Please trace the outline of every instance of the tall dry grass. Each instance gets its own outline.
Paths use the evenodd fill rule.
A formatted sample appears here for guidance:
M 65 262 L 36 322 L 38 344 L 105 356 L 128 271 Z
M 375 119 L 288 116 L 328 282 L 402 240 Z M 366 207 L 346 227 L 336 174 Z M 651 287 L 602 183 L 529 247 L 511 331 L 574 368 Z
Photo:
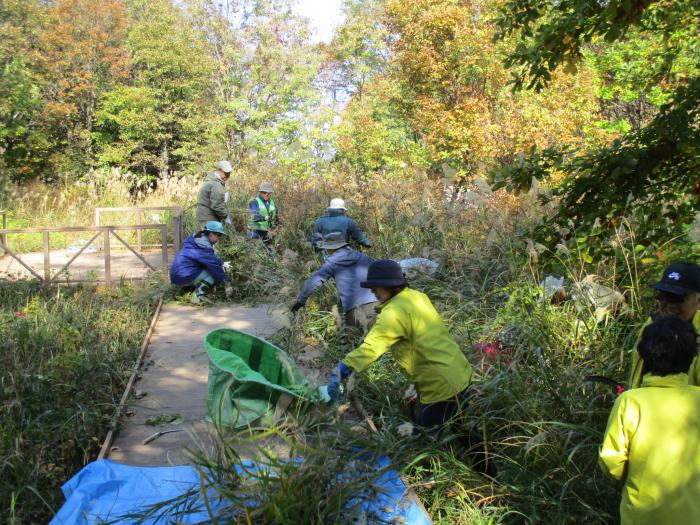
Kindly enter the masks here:
M 320 258 L 310 250 L 309 238 L 314 220 L 324 211 L 331 197 L 344 197 L 349 212 L 374 243 L 368 253 L 375 258 L 429 257 L 443 264 L 443 278 L 416 277 L 410 285 L 428 293 L 478 373 L 465 421 L 480 428 L 499 469 L 495 482 L 475 474 L 465 454 L 447 436 L 442 440 L 403 440 L 395 430 L 406 418 L 402 391 L 407 385 L 391 359 L 382 359 L 358 378 L 361 401 L 378 422 L 379 432 L 366 438 L 362 446 L 391 451 L 392 461 L 414 485 L 436 523 L 616 523 L 617 492 L 613 484 L 603 479 L 596 466 L 596 450 L 613 397 L 609 391 L 582 383 L 586 374 L 595 373 L 623 380 L 637 329 L 652 306 L 646 286 L 659 271 L 659 264 L 646 264 L 636 247 L 632 228 L 622 229 L 609 240 L 615 245 L 615 256 L 592 265 L 576 250 L 550 251 L 530 241 L 531 233 L 549 212 L 533 195 L 512 196 L 493 192 L 477 181 L 458 197 L 448 194 L 440 182 L 415 173 L 359 178 L 333 170 L 303 178 L 291 177 L 275 166 L 261 166 L 254 172 L 237 172 L 229 181 L 231 215 L 240 226 L 218 250 L 231 263 L 237 301 L 292 303 L 306 278 L 320 265 Z M 22 190 L 26 200 L 11 208 L 15 220 L 29 221 L 34 209 L 53 213 L 52 222 L 64 222 L 71 216 L 91 217 L 85 207 L 133 203 L 185 206 L 189 232 L 195 231 L 193 203 L 204 174 L 170 178 L 154 189 L 132 196 L 127 182 L 118 178 L 63 189 L 35 187 L 33 191 Z M 275 340 L 293 355 L 309 344 L 325 348 L 318 366 L 330 369 L 356 343 L 336 328 L 337 295 L 331 284 L 320 289 Z M 243 236 L 247 203 L 263 180 L 273 182 L 282 224 L 272 256 Z M 600 312 L 578 285 L 588 274 L 596 274 L 600 283 L 625 292 L 627 306 L 615 312 Z M 540 283 L 548 273 L 565 277 L 570 298 L 557 306 L 545 299 Z M 487 364 L 474 345 L 497 340 L 502 342 L 508 357 Z M 339 438 L 324 453 L 343 450 L 346 442 Z M 270 497 L 278 498 L 279 483 L 269 483 Z M 302 439 L 298 453 L 314 454 L 313 446 L 304 450 Z M 236 461 L 235 457 L 222 460 L 221 466 Z M 201 464 L 211 469 L 211 458 Z M 65 191 L 67 196 L 45 195 Z

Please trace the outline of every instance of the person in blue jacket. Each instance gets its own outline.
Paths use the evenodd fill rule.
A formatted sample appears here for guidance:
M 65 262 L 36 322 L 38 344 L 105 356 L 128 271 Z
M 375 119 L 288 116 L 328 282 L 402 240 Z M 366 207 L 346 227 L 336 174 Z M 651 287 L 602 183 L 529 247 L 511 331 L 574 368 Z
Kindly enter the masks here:
M 183 286 L 196 286 L 192 298 L 192 303 L 199 303 L 203 297 L 216 282 L 225 282 L 226 297 L 231 297 L 232 290 L 222 262 L 215 254 L 213 247 L 219 240 L 221 236 L 226 235 L 222 223 L 215 221 L 207 221 L 203 230 L 188 237 L 183 243 L 183 247 L 177 254 L 169 272 L 171 282 L 176 285 Z
M 371 247 L 371 242 L 360 229 L 353 219 L 345 215 L 346 209 L 344 200 L 340 198 L 333 198 L 327 210 L 315 223 L 313 228 L 311 241 L 313 249 L 319 249 L 318 244 L 319 240 L 330 233 L 337 232 L 341 232 L 348 243 L 352 240 L 367 248 Z
M 346 325 L 361 328 L 365 331 L 375 316 L 375 307 L 378 303 L 376 297 L 367 289 L 360 286 L 361 281 L 366 279 L 368 268 L 372 260 L 369 256 L 351 248 L 342 233 L 334 232 L 319 240 L 319 248 L 326 250 L 329 255 L 319 270 L 308 279 L 291 309 L 293 313 L 305 305 L 308 298 L 329 278 L 333 278 L 340 296 L 341 306 L 344 313 Z

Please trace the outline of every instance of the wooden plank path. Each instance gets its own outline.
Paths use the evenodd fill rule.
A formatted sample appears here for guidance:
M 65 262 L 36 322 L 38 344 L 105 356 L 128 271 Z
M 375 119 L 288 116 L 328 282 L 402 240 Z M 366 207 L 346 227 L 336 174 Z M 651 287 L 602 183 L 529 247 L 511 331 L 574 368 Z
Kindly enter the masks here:
M 285 322 L 285 313 L 275 310 L 275 305 L 248 307 L 237 305 L 219 305 L 203 308 L 179 304 L 167 304 L 162 308 L 149 343 L 140 375 L 134 386 L 137 399 L 133 400 L 128 410 L 131 415 L 122 419 L 122 426 L 107 453 L 108 459 L 129 465 L 150 466 L 180 465 L 190 463 L 185 452 L 185 448 L 195 449 L 212 447 L 210 435 L 213 426 L 205 420 L 207 413 L 206 400 L 209 359 L 203 344 L 204 336 L 215 328 L 232 328 L 265 338 L 277 331 Z M 179 422 L 160 426 L 147 425 L 148 419 L 168 417 L 178 417 Z M 146 445 L 142 442 L 160 430 L 178 430 L 160 436 Z
M 236 305 L 220 305 L 204 308 L 178 304 L 169 304 L 162 307 L 156 320 L 144 358 L 144 364 L 134 388 L 138 398 L 129 408 L 131 415 L 122 421 L 122 427 L 106 452 L 106 457 L 117 462 L 135 466 L 162 466 L 190 464 L 186 449 L 214 451 L 212 435 L 213 426 L 205 420 L 207 413 L 206 401 L 209 360 L 203 342 L 205 335 L 215 328 L 233 328 L 264 338 L 273 334 L 287 322 L 287 308 L 268 304 L 252 307 Z M 180 416 L 180 422 L 160 427 L 147 424 L 149 417 Z M 409 484 L 403 498 L 418 505 L 425 516 L 430 516 Z M 160 430 L 178 430 L 160 436 L 148 443 L 143 442 Z M 280 444 L 268 443 L 277 449 Z M 365 417 L 372 427 L 371 418 Z M 301 366 L 302 370 L 315 374 Z M 308 377 L 313 381 L 319 377 Z

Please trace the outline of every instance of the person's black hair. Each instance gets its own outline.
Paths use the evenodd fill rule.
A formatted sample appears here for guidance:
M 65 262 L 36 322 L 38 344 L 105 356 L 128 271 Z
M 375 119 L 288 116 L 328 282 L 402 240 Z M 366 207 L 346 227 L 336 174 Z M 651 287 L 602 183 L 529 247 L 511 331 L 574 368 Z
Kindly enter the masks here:
M 660 376 L 687 372 L 698 351 L 697 334 L 694 327 L 691 323 L 676 316 L 666 316 L 657 319 L 644 328 L 637 349 L 641 358 L 644 360 L 643 375 L 647 373 Z
M 668 291 L 657 290 L 655 294 L 655 298 L 658 302 L 668 304 L 679 304 L 685 301 L 688 294 L 678 294 L 667 292 Z
M 390 292 L 391 293 L 391 297 L 393 297 L 405 289 L 409 285 L 406 283 L 401 285 L 396 286 L 386 287 Z

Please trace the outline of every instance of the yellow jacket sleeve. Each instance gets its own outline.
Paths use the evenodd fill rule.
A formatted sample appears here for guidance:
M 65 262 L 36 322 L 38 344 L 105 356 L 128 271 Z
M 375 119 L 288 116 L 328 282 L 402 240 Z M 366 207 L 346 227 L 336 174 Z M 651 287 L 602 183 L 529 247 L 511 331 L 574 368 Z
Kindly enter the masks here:
M 626 475 L 629 456 L 630 442 L 630 436 L 634 434 L 639 422 L 639 412 L 634 403 L 627 403 L 626 395 L 622 394 L 616 401 L 612 409 L 608 422 L 603 441 L 599 450 L 599 465 L 608 475 L 617 480 L 622 480 Z
M 396 343 L 405 338 L 408 328 L 400 315 L 400 313 L 390 308 L 385 308 L 378 315 L 375 323 L 360 346 L 348 354 L 343 361 L 348 366 L 356 372 L 361 372 L 385 353 Z

